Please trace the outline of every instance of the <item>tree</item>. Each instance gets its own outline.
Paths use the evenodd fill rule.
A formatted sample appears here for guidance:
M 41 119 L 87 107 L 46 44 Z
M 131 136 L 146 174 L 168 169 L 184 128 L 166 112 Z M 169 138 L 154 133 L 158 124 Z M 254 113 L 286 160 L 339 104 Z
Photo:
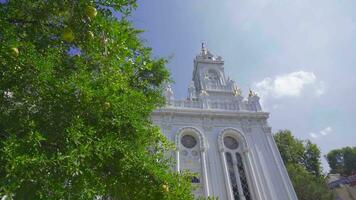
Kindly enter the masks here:
M 274 134 L 274 138 L 281 155 L 282 158 L 285 163 L 290 163 L 299 164 L 303 163 L 304 148 L 303 143 L 299 140 L 296 139 L 289 130 L 280 130 L 280 131 Z
M 322 175 L 321 171 L 320 152 L 319 148 L 309 140 L 303 141 L 295 138 L 289 130 L 281 130 L 274 135 L 277 146 L 281 154 L 283 160 L 285 164 L 295 164 L 303 166 L 307 171 L 318 177 Z
M 320 157 L 321 152 L 317 145 L 312 143 L 311 141 L 307 140 L 305 143 L 305 149 L 303 157 L 303 163 L 307 171 L 318 177 L 320 177 L 322 174 L 322 170 L 321 166 Z
M 274 136 L 274 138 L 291 180 L 299 200 L 308 200 L 312 199 L 319 200 L 332 200 L 332 194 L 327 187 L 325 177 L 322 173 L 321 165 L 320 160 L 320 151 L 317 145 L 308 140 L 305 141 L 295 138 L 289 130 L 279 130 Z
M 167 80 L 169 75 L 164 66 L 165 60 L 152 58 L 150 48 L 144 46 L 139 37 L 140 31 L 133 28 L 127 18 L 136 6 L 135 0 L 84 0 L 70 1 L 64 0 L 30 1 L 13 0 L 0 2 L 0 164 L 0 197 L 4 195 L 16 199 L 92 199 L 97 198 L 108 199 L 192 199 L 189 177 L 170 172 L 170 161 L 164 155 L 169 149 L 169 144 L 159 130 L 150 120 L 150 113 L 164 102 L 161 93 L 161 84 Z
M 286 167 L 299 200 L 329 200 L 333 199 L 332 194 L 326 185 L 326 181 L 324 177 L 317 177 L 306 170 L 302 165 L 292 164 L 287 164 Z
M 345 176 L 350 175 L 355 172 L 356 172 L 356 147 L 344 147 L 344 148 L 332 150 L 327 154 L 326 158 L 331 169 L 331 173 L 340 173 L 340 174 Z

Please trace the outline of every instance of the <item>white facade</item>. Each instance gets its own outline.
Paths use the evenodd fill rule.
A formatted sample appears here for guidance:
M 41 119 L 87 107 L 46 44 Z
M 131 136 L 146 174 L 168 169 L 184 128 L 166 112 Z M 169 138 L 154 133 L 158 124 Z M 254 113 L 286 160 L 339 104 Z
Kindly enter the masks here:
M 172 89 L 168 86 L 165 91 L 167 105 L 155 111 L 152 115 L 153 122 L 159 126 L 168 139 L 174 141 L 177 147 L 175 154 L 177 171 L 189 170 L 195 174 L 191 181 L 196 187 L 194 193 L 196 197 L 202 196 L 204 197 L 213 196 L 223 200 L 296 200 L 297 198 L 286 170 L 271 133 L 271 129 L 268 125 L 267 121 L 269 113 L 262 111 L 259 101 L 259 97 L 251 91 L 246 101 L 241 95 L 241 92 L 234 81 L 227 79 L 224 72 L 223 61 L 221 57 L 217 57 L 210 53 L 203 45 L 200 53 L 194 60 L 193 78 L 188 89 L 188 98 L 184 100 L 174 100 Z

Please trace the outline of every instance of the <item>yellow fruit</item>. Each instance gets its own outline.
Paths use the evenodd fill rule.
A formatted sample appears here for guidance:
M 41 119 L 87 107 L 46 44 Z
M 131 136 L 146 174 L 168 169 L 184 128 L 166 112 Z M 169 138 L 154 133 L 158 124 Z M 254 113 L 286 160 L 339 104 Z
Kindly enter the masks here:
M 87 16 L 91 19 L 94 19 L 92 18 L 96 17 L 97 13 L 97 11 L 95 7 L 91 6 L 87 6 L 85 11 Z
M 105 109 L 109 109 L 111 106 L 111 104 L 109 102 L 105 102 L 104 105 Z
M 169 192 L 169 188 L 168 185 L 164 184 L 162 186 L 162 190 L 165 192 Z
M 74 35 L 73 31 L 68 27 L 64 28 L 62 36 L 63 40 L 67 41 L 68 42 L 72 42 L 74 39 L 75 38 Z
M 95 38 L 94 37 L 94 33 L 90 31 L 88 33 L 88 37 L 91 39 Z
M 12 55 L 17 57 L 19 55 L 19 51 L 18 48 L 14 47 L 11 48 L 11 53 Z

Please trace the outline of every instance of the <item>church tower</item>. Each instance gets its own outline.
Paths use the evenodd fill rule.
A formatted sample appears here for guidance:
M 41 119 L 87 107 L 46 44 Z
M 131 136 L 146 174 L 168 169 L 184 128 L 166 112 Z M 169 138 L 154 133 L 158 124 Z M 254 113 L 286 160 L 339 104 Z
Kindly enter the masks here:
M 247 98 L 243 97 L 241 91 L 233 80 L 226 77 L 224 70 L 224 62 L 222 57 L 213 55 L 202 43 L 201 52 L 195 57 L 192 80 L 188 88 L 188 99 L 180 100 L 175 100 L 172 88 L 168 85 L 164 92 L 166 99 L 166 106 L 157 110 L 152 113 L 152 121 L 160 127 L 167 138 L 175 142 L 177 148 L 174 155 L 176 160 L 175 170 L 180 171 L 188 170 L 196 174 L 192 178 L 192 182 L 195 187 L 193 192 L 196 197 L 217 197 L 221 200 L 298 200 L 278 150 L 267 122 L 270 113 L 262 111 L 258 95 L 250 91 Z

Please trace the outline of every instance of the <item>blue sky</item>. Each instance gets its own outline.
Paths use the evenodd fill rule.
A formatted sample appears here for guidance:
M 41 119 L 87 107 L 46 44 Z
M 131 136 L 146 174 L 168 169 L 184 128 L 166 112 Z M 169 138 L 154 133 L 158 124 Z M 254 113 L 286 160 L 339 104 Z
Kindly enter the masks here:
M 253 88 L 262 97 L 263 109 L 271 113 L 269 122 L 275 132 L 280 129 L 290 129 L 298 138 L 311 140 L 321 148 L 322 154 L 326 154 L 329 150 L 346 146 L 356 146 L 356 132 L 354 126 L 356 122 L 356 15 L 356 1 L 346 0 L 215 0 L 138 0 L 139 6 L 131 19 L 137 28 L 146 30 L 142 37 L 148 46 L 152 47 L 155 56 L 169 58 L 168 67 L 175 82 L 173 87 L 176 98 L 185 98 L 187 93 L 187 87 L 192 75 L 193 65 L 193 59 L 200 49 L 201 42 L 205 42 L 209 50 L 225 59 L 225 73 L 236 81 L 246 95 L 249 88 Z M 328 167 L 323 161 L 324 168 Z

